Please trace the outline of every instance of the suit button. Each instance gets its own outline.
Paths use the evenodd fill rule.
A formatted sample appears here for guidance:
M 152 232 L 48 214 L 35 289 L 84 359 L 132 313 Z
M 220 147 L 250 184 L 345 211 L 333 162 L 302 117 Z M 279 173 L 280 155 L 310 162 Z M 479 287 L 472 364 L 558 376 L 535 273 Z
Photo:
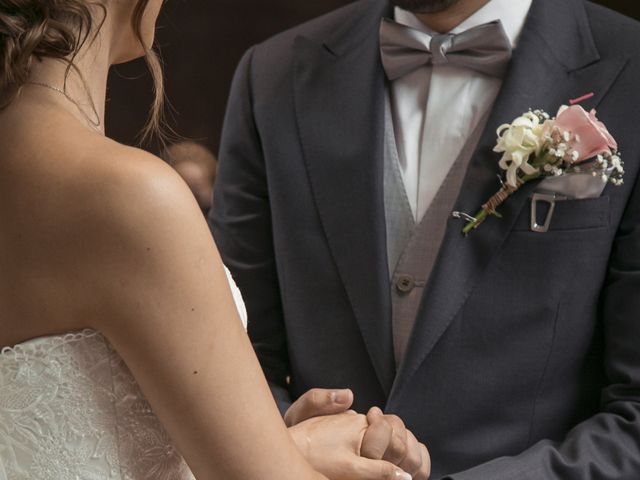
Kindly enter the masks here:
M 411 292 L 415 287 L 415 280 L 413 276 L 409 275 L 400 275 L 396 283 L 396 287 L 400 292 L 407 293 Z

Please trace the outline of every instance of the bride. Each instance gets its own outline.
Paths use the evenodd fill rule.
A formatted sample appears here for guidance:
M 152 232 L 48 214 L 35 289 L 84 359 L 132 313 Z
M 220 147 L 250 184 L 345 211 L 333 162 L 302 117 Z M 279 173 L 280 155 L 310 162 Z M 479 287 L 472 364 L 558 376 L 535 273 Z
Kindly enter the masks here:
M 412 478 L 390 463 L 358 457 L 368 426 L 367 417 L 352 413 L 312 419 L 302 434 L 301 424 L 288 430 L 279 416 L 240 319 L 244 312 L 239 294 L 226 272 L 195 199 L 173 170 L 151 154 L 113 142 L 102 134 L 108 67 L 145 55 L 156 81 L 157 98 L 146 134 L 160 126 L 162 87 L 157 58 L 150 49 L 162 0 L 0 0 L 0 346 L 7 346 L 0 354 L 0 480 L 124 480 L 249 479 L 262 480 L 361 479 Z

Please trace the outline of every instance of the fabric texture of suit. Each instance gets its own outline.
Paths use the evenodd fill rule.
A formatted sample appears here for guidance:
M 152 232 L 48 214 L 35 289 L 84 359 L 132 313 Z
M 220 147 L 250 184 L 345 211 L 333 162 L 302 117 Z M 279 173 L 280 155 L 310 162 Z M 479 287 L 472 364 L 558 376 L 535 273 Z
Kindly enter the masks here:
M 636 22 L 582 0 L 535 0 L 501 91 L 467 172 L 454 210 L 473 212 L 497 190 L 498 158 L 493 149 L 496 128 L 532 107 L 553 113 L 570 99 L 594 92 L 583 105 L 597 110 L 620 144 L 626 163 L 626 184 L 621 187 L 608 186 L 600 198 L 558 202 L 550 231 L 540 235 L 529 230 L 530 198 L 536 183 L 527 184 L 501 207 L 502 219 L 491 218 L 468 237 L 461 235 L 462 222 L 450 218 L 444 240 L 425 291 L 407 353 L 398 371 L 394 363 L 383 185 L 385 78 L 380 59 L 378 29 L 382 17 L 393 14 L 385 0 L 362 0 L 255 46 L 243 57 L 234 80 L 223 135 L 211 226 L 222 255 L 245 297 L 249 314 L 249 333 L 281 409 L 311 387 L 352 387 L 358 411 L 377 404 L 400 416 L 431 452 L 434 479 L 475 480 L 604 480 L 640 478 L 640 209 L 638 117 L 640 113 L 640 27 Z

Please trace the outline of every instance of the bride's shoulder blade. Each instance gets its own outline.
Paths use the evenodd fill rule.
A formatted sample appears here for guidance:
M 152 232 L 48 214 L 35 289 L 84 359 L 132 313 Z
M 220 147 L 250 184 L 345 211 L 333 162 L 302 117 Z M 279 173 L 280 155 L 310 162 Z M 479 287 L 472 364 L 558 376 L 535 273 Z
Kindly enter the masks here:
M 74 139 L 62 139 L 53 150 L 44 144 L 26 156 L 11 158 L 2 168 L 7 174 L 2 181 L 0 215 L 8 226 L 1 235 L 6 255 L 1 262 L 9 277 L 42 278 L 46 281 L 32 283 L 23 301 L 10 295 L 6 297 L 8 316 L 18 318 L 23 325 L 5 341 L 15 341 L 32 336 L 86 328 L 100 329 L 117 306 L 122 313 L 136 301 L 137 287 L 155 280 L 161 269 L 171 268 L 170 261 L 185 261 L 178 256 L 182 247 L 191 251 L 213 249 L 213 244 L 199 208 L 188 187 L 172 168 L 154 155 L 89 133 Z M 41 307 L 28 298 L 40 298 Z

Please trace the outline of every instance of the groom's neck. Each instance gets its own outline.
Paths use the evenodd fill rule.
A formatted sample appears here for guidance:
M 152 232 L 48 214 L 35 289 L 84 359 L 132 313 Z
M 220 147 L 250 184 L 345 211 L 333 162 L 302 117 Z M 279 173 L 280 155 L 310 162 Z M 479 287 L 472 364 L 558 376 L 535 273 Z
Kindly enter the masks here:
M 447 33 L 453 29 L 489 2 L 491 0 L 460 0 L 445 10 L 439 12 L 429 13 L 415 13 L 416 17 L 425 25 L 430 29 L 440 33 Z

